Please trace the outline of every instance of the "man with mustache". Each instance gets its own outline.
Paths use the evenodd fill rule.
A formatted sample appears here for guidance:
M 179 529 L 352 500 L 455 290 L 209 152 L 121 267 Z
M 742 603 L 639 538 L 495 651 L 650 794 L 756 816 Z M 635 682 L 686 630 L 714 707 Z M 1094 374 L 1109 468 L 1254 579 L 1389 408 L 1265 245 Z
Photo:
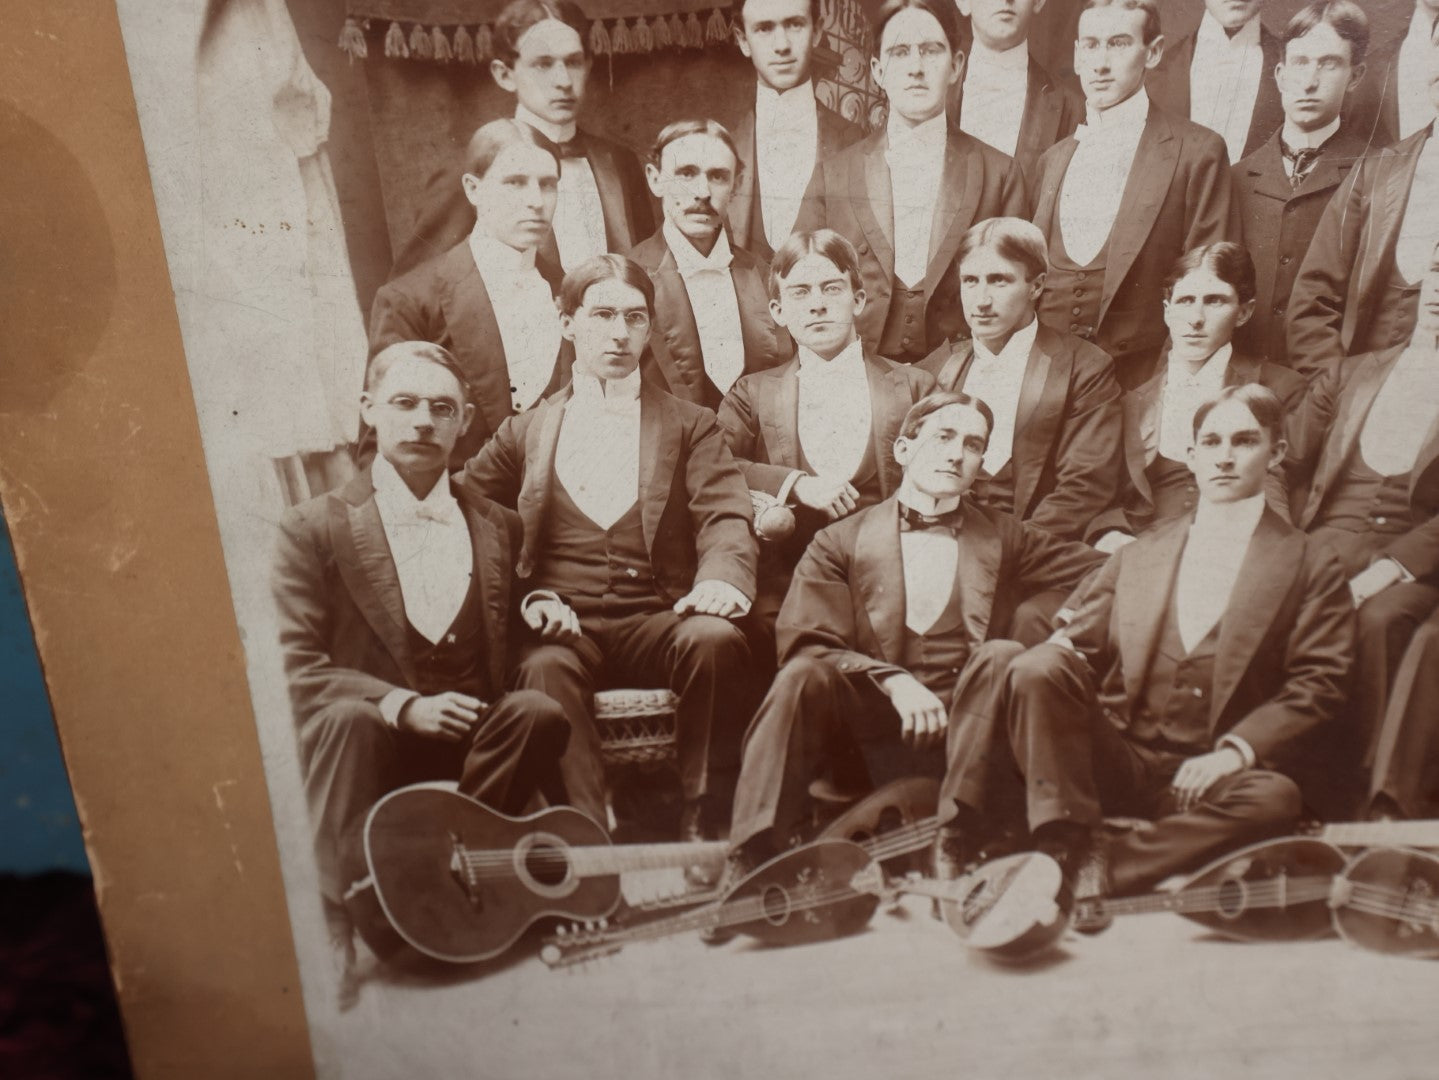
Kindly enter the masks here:
M 552 233 L 540 248 L 542 259 L 565 270 L 598 253 L 628 250 L 653 229 L 653 214 L 640 166 L 632 150 L 577 127 L 592 63 L 589 18 L 570 0 L 511 0 L 497 16 L 493 29 L 494 57 L 488 66 L 496 84 L 516 98 L 514 119 L 531 127 L 557 147 L 561 170 Z M 473 215 L 459 182 L 459 170 L 451 166 L 440 170 L 429 182 L 411 236 L 399 246 L 390 275 L 394 277 L 461 242 L 473 224 Z
M 603 823 L 606 815 L 604 774 L 592 708 L 593 692 L 606 686 L 670 687 L 678 696 L 675 737 L 684 799 L 681 833 L 696 840 L 727 804 L 737 766 L 739 741 L 752 707 L 749 648 L 734 621 L 747 614 L 755 593 L 756 552 L 749 492 L 713 413 L 640 378 L 639 367 L 653 320 L 654 284 L 642 268 L 624 256 L 603 254 L 567 273 L 560 291 L 561 332 L 575 347 L 572 385 L 508 421 L 463 471 L 462 484 L 519 511 L 524 530 L 517 573 L 529 592 L 521 605 L 528 618 L 532 605 L 564 604 L 522 643 L 515 685 L 541 691 L 560 702 L 573 729 L 562 767 L 572 803 Z
M 651 190 L 663 207 L 664 221 L 660 230 L 635 248 L 629 255 L 650 274 L 655 284 L 655 332 L 651 336 L 646 378 L 660 377 L 670 393 L 714 410 L 739 376 L 780 364 L 793 352 L 793 343 L 770 315 L 766 288 L 767 264 L 730 241 L 723 224 L 742 165 L 730 132 L 713 120 L 685 120 L 668 125 L 658 136 L 645 171 Z
M 506 691 L 511 581 L 520 543 L 520 520 L 514 513 L 451 483 L 446 473 L 452 447 L 476 414 L 461 369 L 445 348 L 425 342 L 400 342 L 381 351 L 370 364 L 360 410 L 378 445 L 373 463 L 343 487 L 290 509 L 281 523 L 272 580 L 326 918 L 345 969 L 342 996 L 355 994 L 353 934 L 342 902 L 347 888 L 365 874 L 360 829 L 374 802 L 395 788 L 422 780 L 458 779 L 460 791 L 504 813 L 521 814 L 538 791 L 552 803 L 565 801 L 559 766 L 569 727 L 557 702 L 533 690 Z M 573 617 L 553 598 L 526 612 L 532 622 Z
M 728 214 L 734 243 L 767 261 L 792 232 L 807 188 L 818 166 L 863 136 L 862 129 L 816 99 L 811 74 L 812 54 L 820 39 L 820 0 L 745 0 L 739 5 L 735 37 L 741 52 L 753 62 L 756 79 L 754 107 L 736 125 L 734 134 L 741 164 Z

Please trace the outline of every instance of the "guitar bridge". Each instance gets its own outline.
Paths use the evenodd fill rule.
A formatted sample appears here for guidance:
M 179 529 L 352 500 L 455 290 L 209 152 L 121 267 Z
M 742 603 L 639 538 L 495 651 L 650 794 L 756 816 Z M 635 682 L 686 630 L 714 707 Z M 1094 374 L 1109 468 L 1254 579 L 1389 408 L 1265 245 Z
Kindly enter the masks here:
M 475 870 L 469 859 L 461 837 L 451 831 L 450 836 L 452 850 L 449 868 L 451 876 L 465 894 L 472 908 L 478 912 L 483 908 L 481 895 L 475 875 Z

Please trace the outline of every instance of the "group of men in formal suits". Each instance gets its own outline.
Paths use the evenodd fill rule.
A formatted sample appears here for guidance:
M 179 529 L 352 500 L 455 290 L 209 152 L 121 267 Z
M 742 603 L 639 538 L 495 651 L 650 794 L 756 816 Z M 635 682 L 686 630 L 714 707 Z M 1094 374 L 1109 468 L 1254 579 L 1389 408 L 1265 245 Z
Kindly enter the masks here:
M 811 74 L 820 16 L 813 0 L 743 0 L 735 39 L 756 73 L 753 107 L 733 130 L 702 116 L 665 125 L 646 161 L 575 126 L 589 72 L 588 23 L 570 0 L 512 0 L 495 27 L 494 80 L 517 97 L 514 116 L 483 125 L 436 187 L 373 310 L 357 480 L 289 512 L 274 580 L 327 909 L 340 936 L 358 829 L 370 803 L 408 777 L 448 774 L 468 793 L 507 812 L 562 799 L 604 821 L 609 808 L 592 694 L 616 685 L 673 689 L 684 838 L 729 835 L 728 883 L 789 841 L 817 793 L 842 804 L 885 776 L 927 771 L 943 777 L 934 870 L 945 877 L 1018 841 L 1055 855 L 1074 893 L 1136 893 L 1231 846 L 1293 828 L 1304 812 L 1422 814 L 1438 803 L 1439 383 L 1439 160 L 1428 139 L 1439 103 L 1439 39 L 1425 0 L 1395 57 L 1369 61 L 1366 15 L 1352 0 L 1315 0 L 1276 35 L 1259 23 L 1263 0 L 1209 0 L 1197 31 L 1170 42 L 1155 0 L 1084 0 L 1073 55 L 1079 91 L 1029 58 L 1026 34 L 1042 0 L 886 0 L 873 23 L 871 73 L 889 103 L 885 122 L 867 135 L 817 101 Z M 1388 148 L 1373 133 L 1413 123 L 1416 54 L 1427 64 L 1428 121 Z M 1145 816 L 1151 826 L 1100 842 L 1103 813 Z M 756 506 L 791 512 L 787 535 L 756 537 Z M 1383 92 L 1363 94 L 1371 68 L 1385 70 Z

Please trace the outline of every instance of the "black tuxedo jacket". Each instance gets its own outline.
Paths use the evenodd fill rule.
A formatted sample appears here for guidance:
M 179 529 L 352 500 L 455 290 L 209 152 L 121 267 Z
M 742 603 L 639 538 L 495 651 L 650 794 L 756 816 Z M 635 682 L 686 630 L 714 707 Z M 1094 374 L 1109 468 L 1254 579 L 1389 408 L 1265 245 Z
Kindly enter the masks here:
M 368 469 L 340 488 L 290 508 L 282 518 L 272 574 L 272 589 L 279 620 L 280 641 L 296 720 L 300 723 L 336 702 L 356 699 L 377 703 L 394 689 L 418 689 L 401 588 L 375 499 Z M 504 691 L 514 558 L 520 542 L 520 520 L 514 513 L 459 487 L 455 492 L 471 534 L 475 577 L 480 593 L 479 609 L 487 639 L 485 700 L 492 700 Z
M 1081 540 L 1090 521 L 1113 503 L 1119 486 L 1122 447 L 1121 390 L 1114 376 L 1112 361 L 1095 344 L 1040 324 L 1024 373 L 1016 419 L 1011 464 L 1016 516 L 1061 538 Z M 963 341 L 939 349 L 919 365 L 935 373 L 940 390 L 963 390 L 974 357 L 972 341 Z
M 1082 97 L 1055 78 L 1031 57 L 1028 66 L 1027 88 L 1015 151 L 1014 160 L 1026 178 L 1034 178 L 1037 174 L 1039 159 L 1049 148 L 1070 135 L 1085 118 L 1085 105 Z M 947 113 L 957 125 L 963 115 L 963 81 L 961 77 L 951 92 Z
M 744 479 L 724 442 L 723 434 L 712 412 L 643 382 L 640 397 L 640 504 L 642 527 L 654 577 L 665 601 L 672 603 L 688 593 L 696 580 L 718 579 L 728 582 L 750 598 L 754 598 L 757 551 L 752 531 L 752 505 Z M 573 391 L 570 385 L 525 413 L 509 418 L 458 477 L 461 485 L 518 510 L 524 529 L 516 573 L 522 580 L 530 577 L 544 544 L 548 509 L 555 485 L 554 461 L 565 410 Z
M 677 397 L 718 410 L 721 395 L 706 373 L 690 296 L 661 229 L 630 252 L 630 257 L 649 273 L 656 289 L 656 319 L 645 360 L 645 377 L 658 383 Z M 789 333 L 775 323 L 770 313 L 767 287 L 768 263 L 738 246 L 732 246 L 731 276 L 737 299 L 744 345 L 745 373 L 760 371 L 784 362 L 795 350 Z
M 620 144 L 579 130 L 574 141 L 580 144 L 593 172 L 605 219 L 609 252 L 626 252 L 655 229 L 654 208 L 640 163 L 634 153 Z M 434 173 L 426 185 L 421 210 L 408 241 L 400 245 L 389 273 L 392 279 L 447 250 L 466 237 L 474 226 L 475 210 L 466 197 L 461 184 L 463 165 L 458 154 L 455 161 Z M 556 268 L 560 265 L 558 250 L 551 235 L 540 249 L 541 255 Z

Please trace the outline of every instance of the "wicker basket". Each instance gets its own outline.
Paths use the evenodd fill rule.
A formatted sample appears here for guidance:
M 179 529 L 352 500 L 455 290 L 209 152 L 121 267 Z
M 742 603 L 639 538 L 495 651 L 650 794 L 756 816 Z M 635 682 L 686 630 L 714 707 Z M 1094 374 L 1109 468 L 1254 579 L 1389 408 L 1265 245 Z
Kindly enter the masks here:
M 675 759 L 675 709 L 678 699 L 672 691 L 665 689 L 622 689 L 601 691 L 594 695 L 594 714 L 602 745 L 603 760 L 607 766 L 637 764 L 672 763 Z

